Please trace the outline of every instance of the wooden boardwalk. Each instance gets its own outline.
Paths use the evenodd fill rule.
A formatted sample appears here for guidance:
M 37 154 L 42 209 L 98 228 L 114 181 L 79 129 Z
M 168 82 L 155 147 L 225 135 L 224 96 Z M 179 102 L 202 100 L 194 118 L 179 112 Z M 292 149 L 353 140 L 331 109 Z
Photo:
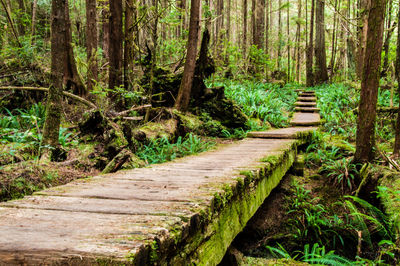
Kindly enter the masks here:
M 297 150 L 297 146 L 305 142 L 305 138 L 315 127 L 271 130 L 263 135 L 252 133 L 254 138 L 249 138 L 199 155 L 186 157 L 169 163 L 75 181 L 69 184 L 45 190 L 20 200 L 5 202 L 0 205 L 0 265 L 41 264 L 47 265 L 52 264 L 83 265 L 104 264 L 108 265 L 129 264 L 143 265 L 156 264 L 185 265 L 192 263 L 200 265 L 215 265 L 220 261 L 233 239 L 243 228 L 251 217 L 294 162 Z

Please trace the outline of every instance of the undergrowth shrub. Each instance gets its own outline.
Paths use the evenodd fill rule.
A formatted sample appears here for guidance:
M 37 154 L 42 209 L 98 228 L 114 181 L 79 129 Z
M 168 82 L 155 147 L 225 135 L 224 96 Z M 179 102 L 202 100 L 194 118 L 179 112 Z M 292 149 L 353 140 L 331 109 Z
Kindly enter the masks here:
M 144 145 L 137 153 L 137 156 L 148 164 L 154 164 L 166 162 L 178 158 L 193 154 L 199 153 L 207 150 L 214 146 L 216 142 L 208 141 L 204 141 L 199 137 L 190 133 L 184 138 L 178 136 L 176 143 L 172 143 L 165 137 L 153 140 L 148 145 Z
M 208 86 L 225 86 L 225 93 L 227 97 L 235 101 L 242 109 L 245 114 L 251 118 L 256 118 L 268 123 L 275 127 L 285 127 L 289 125 L 289 117 L 294 109 L 294 103 L 297 97 L 295 90 L 299 85 L 288 84 L 281 88 L 277 85 L 266 83 L 262 83 L 251 81 L 241 81 L 239 82 L 228 80 L 221 82 L 214 82 Z

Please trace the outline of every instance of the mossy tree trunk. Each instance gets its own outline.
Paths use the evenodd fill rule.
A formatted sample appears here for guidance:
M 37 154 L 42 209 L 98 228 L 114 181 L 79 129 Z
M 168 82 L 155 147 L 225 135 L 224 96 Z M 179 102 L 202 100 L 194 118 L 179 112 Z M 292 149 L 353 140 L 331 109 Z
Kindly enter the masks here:
M 363 70 L 359 108 L 359 113 L 357 125 L 356 150 L 354 160 L 355 162 L 360 163 L 371 161 L 374 157 L 373 148 L 375 144 L 375 124 L 377 99 L 380 75 L 381 57 L 383 30 L 386 6 L 386 0 L 375 0 L 370 2 L 372 3 L 368 12 L 368 25 L 364 26 L 368 28 L 367 35 L 366 49 L 364 56 Z
M 49 90 L 46 111 L 46 115 L 41 146 L 47 146 L 56 147 L 59 143 L 58 139 L 59 135 L 59 131 L 62 109 L 61 104 L 63 88 L 64 62 L 67 61 L 67 54 L 65 51 L 65 44 L 67 40 L 65 32 L 67 31 L 67 19 L 65 10 L 68 6 L 67 0 L 52 0 L 51 19 L 51 79 L 51 85 Z M 49 149 L 44 149 L 47 151 L 43 153 L 45 158 L 49 158 Z
M 175 108 L 181 111 L 186 111 L 189 105 L 190 98 L 193 79 L 196 61 L 198 37 L 200 21 L 200 0 L 191 0 L 191 5 L 189 31 L 189 38 L 187 46 L 187 54 L 186 59 L 183 76 L 177 98 L 175 105 Z

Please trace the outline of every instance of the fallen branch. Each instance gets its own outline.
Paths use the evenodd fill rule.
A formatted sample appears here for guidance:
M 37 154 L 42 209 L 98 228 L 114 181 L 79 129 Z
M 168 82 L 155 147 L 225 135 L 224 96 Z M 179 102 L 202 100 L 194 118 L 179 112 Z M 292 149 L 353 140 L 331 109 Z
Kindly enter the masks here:
M 143 120 L 143 116 L 139 116 L 137 117 L 123 117 L 121 118 L 125 120 L 138 121 Z
M 151 104 L 146 104 L 148 105 L 136 106 L 135 106 L 131 108 L 128 110 L 120 112 L 116 114 L 117 118 L 119 116 L 124 116 L 128 114 L 128 113 L 132 111 L 144 109 L 149 108 L 153 107 L 152 106 Z
M 381 157 L 390 165 L 395 169 L 400 172 L 400 167 L 398 163 L 397 162 L 390 158 L 376 147 L 376 148 L 378 151 Z
M 89 107 L 96 109 L 97 109 L 97 106 L 93 103 L 81 97 L 71 93 L 63 91 L 63 95 L 73 99 L 79 102 L 84 104 Z M 39 91 L 48 92 L 49 90 L 48 88 L 40 87 L 13 87 L 9 86 L 7 87 L 0 87 L 0 90 L 22 90 L 35 91 Z

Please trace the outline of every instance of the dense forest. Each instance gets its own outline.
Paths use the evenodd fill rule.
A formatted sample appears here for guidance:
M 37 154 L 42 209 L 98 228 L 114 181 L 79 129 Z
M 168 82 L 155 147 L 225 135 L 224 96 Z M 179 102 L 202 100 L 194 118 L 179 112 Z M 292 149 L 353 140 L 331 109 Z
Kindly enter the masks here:
M 280 231 L 258 230 L 251 240 L 258 245 L 238 243 L 243 236 L 233 244 L 244 255 L 242 263 L 251 265 L 268 263 L 263 258 L 282 258 L 288 263 L 293 260 L 330 265 L 364 264 L 369 265 L 398 264 L 400 256 L 400 222 L 399 217 L 400 183 L 400 111 L 399 106 L 400 80 L 400 2 L 392 0 L 190 0 L 0 0 L 0 201 L 19 198 L 45 188 L 67 183 L 75 179 L 160 163 L 203 151 L 244 138 L 249 131 L 289 127 L 298 89 L 315 90 L 323 123 L 304 152 L 305 175 L 283 189 L 282 218 L 276 226 L 284 228 Z

